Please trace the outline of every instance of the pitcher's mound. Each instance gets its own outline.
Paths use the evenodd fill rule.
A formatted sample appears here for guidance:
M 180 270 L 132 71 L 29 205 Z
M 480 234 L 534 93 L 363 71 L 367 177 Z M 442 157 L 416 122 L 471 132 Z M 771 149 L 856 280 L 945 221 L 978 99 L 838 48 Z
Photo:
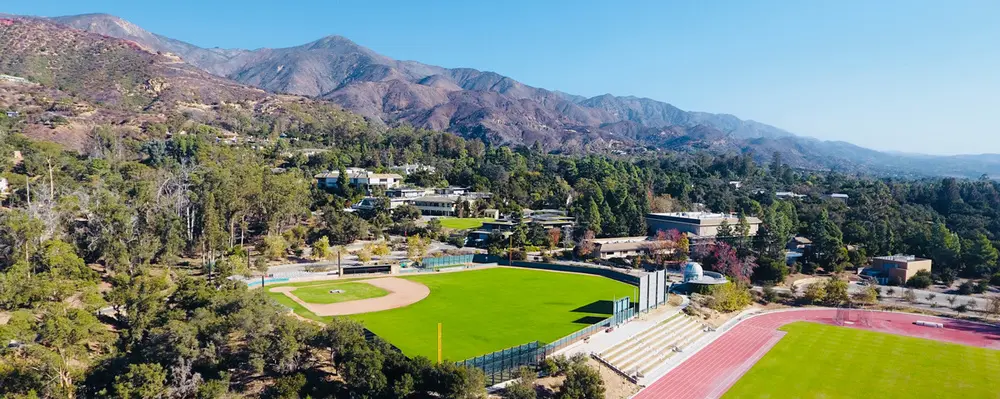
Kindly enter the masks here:
M 293 294 L 296 287 L 285 286 L 273 288 L 269 291 L 282 293 L 297 303 L 319 316 L 336 316 L 365 313 L 387 310 L 407 306 L 417 302 L 427 297 L 431 291 L 425 285 L 395 277 L 385 277 L 365 280 L 356 280 L 387 290 L 389 294 L 381 297 L 329 304 L 314 304 L 305 302 Z

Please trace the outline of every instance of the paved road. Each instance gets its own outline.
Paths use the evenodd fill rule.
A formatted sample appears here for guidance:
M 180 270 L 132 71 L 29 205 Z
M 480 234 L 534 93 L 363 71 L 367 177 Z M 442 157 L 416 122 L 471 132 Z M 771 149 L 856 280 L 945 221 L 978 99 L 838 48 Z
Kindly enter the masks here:
M 911 307 L 945 313 L 953 314 L 957 313 L 952 309 L 958 306 L 964 304 L 971 308 L 970 303 L 975 303 L 975 310 L 982 311 L 988 308 L 990 300 L 971 296 L 945 294 L 926 290 L 913 289 L 916 298 L 916 302 L 907 302 L 904 298 L 904 292 L 908 289 L 903 287 L 878 286 L 881 290 L 882 295 L 879 303 L 907 307 Z M 848 287 L 848 292 L 852 294 L 864 290 L 866 286 L 851 282 Z M 788 288 L 774 288 L 779 292 L 789 292 Z M 801 295 L 805 286 L 798 288 L 798 294 Z M 949 297 L 954 297 L 954 305 L 949 301 Z M 893 295 L 889 294 L 889 289 L 893 289 Z M 761 290 L 761 287 L 753 287 L 757 290 Z

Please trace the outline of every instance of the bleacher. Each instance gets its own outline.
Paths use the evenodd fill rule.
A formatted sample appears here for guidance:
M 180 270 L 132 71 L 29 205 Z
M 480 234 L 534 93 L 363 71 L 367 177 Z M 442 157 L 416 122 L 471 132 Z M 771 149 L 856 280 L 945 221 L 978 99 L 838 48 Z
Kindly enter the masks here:
M 621 372 L 634 378 L 645 376 L 692 343 L 706 333 L 706 326 L 695 318 L 679 313 L 601 352 L 599 356 L 602 360 L 616 368 Z

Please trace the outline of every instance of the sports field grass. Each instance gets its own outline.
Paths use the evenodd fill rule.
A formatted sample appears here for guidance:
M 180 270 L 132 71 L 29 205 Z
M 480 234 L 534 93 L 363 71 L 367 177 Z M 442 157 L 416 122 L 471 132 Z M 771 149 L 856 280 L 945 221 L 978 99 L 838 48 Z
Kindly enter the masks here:
M 427 285 L 432 292 L 426 299 L 403 308 L 352 316 L 361 321 L 371 330 L 398 347 L 409 356 L 421 355 L 435 360 L 437 323 L 443 323 L 443 353 L 445 358 L 457 361 L 533 341 L 550 342 L 611 316 L 611 300 L 633 294 L 633 286 L 596 276 L 507 268 L 491 268 L 480 270 L 412 276 L 404 278 Z
M 461 230 L 480 228 L 484 222 L 492 221 L 495 219 L 489 218 L 439 218 L 442 227 L 447 228 Z
M 308 303 L 323 304 L 327 304 L 379 297 L 388 295 L 388 291 L 363 282 L 325 282 L 316 284 L 303 286 L 295 289 L 292 294 Z M 330 293 L 331 290 L 342 290 L 345 292 L 334 294 Z
M 1000 351 L 869 331 L 804 322 L 795 322 L 781 328 L 788 333 L 742 378 L 724 395 L 724 399 L 747 398 L 1000 398 Z

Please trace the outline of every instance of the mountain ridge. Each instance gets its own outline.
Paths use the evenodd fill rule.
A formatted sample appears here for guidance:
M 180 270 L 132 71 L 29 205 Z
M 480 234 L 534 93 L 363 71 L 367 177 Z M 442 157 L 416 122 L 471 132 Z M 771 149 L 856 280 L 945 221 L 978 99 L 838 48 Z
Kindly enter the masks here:
M 148 32 L 121 18 L 103 13 L 49 18 L 56 22 L 74 28 L 128 40 L 151 51 L 173 54 L 207 72 L 276 93 L 289 93 L 332 101 L 373 121 L 386 124 L 405 122 L 421 127 L 448 131 L 465 136 L 485 138 L 499 143 L 530 144 L 537 142 L 550 149 L 574 152 L 588 147 L 621 150 L 653 148 L 660 150 L 753 153 L 758 160 L 765 161 L 776 151 L 796 167 L 853 171 L 864 173 L 979 176 L 981 169 L 1000 168 L 992 157 L 926 156 L 890 154 L 842 142 L 826 141 L 797 135 L 770 125 L 732 115 L 683 110 L 668 103 L 640 97 L 604 95 L 587 97 L 530 86 L 498 73 L 467 68 L 447 68 L 387 57 L 339 35 L 330 35 L 299 46 L 282 48 L 240 49 L 208 49 Z

